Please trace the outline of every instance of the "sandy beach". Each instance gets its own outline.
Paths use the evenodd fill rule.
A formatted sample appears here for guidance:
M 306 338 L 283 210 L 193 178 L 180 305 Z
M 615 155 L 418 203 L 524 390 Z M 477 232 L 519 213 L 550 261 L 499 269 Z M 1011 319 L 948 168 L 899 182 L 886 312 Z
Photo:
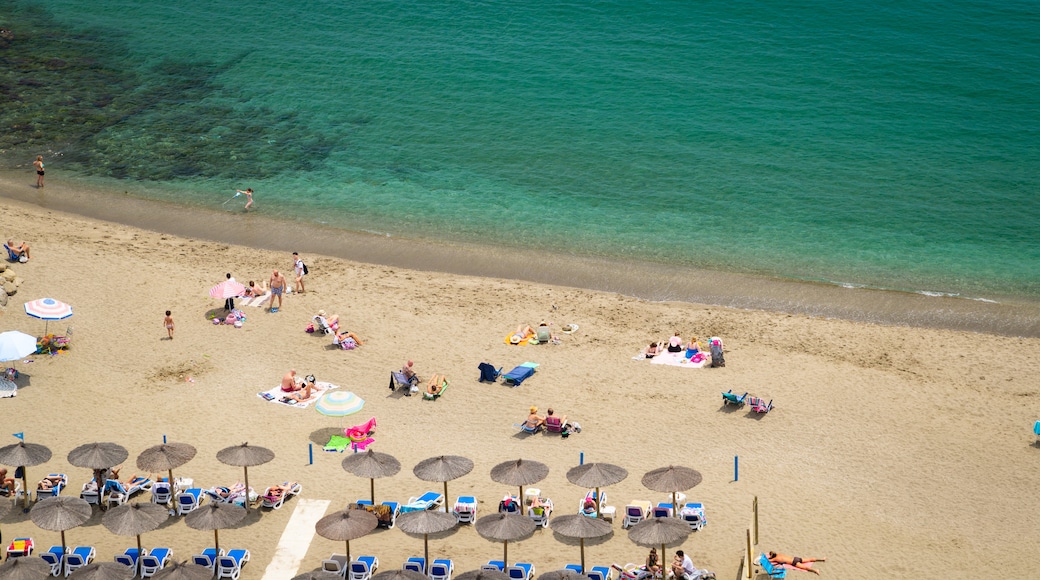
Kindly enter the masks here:
M 195 445 L 199 455 L 175 472 L 205 487 L 241 481 L 242 471 L 216 461 L 217 450 L 246 441 L 273 449 L 276 459 L 248 471 L 254 488 L 288 480 L 301 482 L 304 492 L 277 511 L 253 512 L 239 527 L 221 532 L 221 545 L 251 550 L 242 579 L 261 579 L 300 499 L 329 500 L 328 514 L 368 495 L 369 482 L 342 471 L 343 454 L 320 451 L 331 430 L 377 418 L 374 449 L 400 459 L 401 473 L 375 482 L 376 499 L 402 501 L 441 486 L 414 477 L 412 466 L 433 455 L 454 454 L 474 460 L 473 472 L 448 484 L 449 502 L 462 493 L 478 497 L 480 515 L 496 512 L 498 501 L 514 488 L 493 482 L 488 472 L 500 462 L 523 457 L 548 464 L 550 475 L 536 486 L 557 505 L 555 515 L 575 512 L 586 490 L 570 484 L 564 474 L 580 460 L 620 464 L 630 476 L 606 491 L 619 512 L 631 499 L 665 501 L 666 494 L 646 490 L 639 482 L 645 472 L 674 463 L 701 471 L 704 483 L 686 492 L 689 500 L 704 502 L 708 524 L 681 545 L 697 566 L 736 578 L 755 496 L 760 505 L 760 549 L 828 559 L 816 569 L 831 578 L 889 577 L 906 578 L 1026 577 L 1036 574 L 1028 549 L 1040 542 L 1040 497 L 1031 492 L 1040 477 L 1040 450 L 1030 429 L 1040 415 L 1036 378 L 1040 370 L 1040 340 L 906 326 L 884 326 L 782 313 L 635 299 L 618 293 L 374 265 L 301 251 L 310 269 L 306 293 L 287 296 L 279 313 L 248 307 L 243 327 L 214 326 L 207 316 L 223 311 L 207 291 L 230 271 L 240 283 L 291 270 L 292 236 L 275 234 L 269 250 L 185 237 L 80 217 L 7 197 L 0 202 L 2 237 L 31 242 L 32 260 L 10 266 L 24 282 L 0 314 L 0 329 L 42 335 L 45 322 L 24 315 L 22 302 L 49 296 L 74 305 L 74 317 L 50 324 L 51 331 L 75 328 L 70 351 L 13 364 L 22 374 L 18 396 L 0 401 L 5 446 L 16 432 L 53 450 L 51 462 L 30 468 L 30 482 L 49 472 L 68 473 L 73 496 L 91 474 L 66 462 L 67 453 L 82 443 L 111 440 L 129 449 L 128 474 L 138 453 L 167 439 Z M 262 400 L 256 392 L 271 389 L 290 367 L 365 399 L 361 412 L 341 419 Z M 725 369 L 687 369 L 631 359 L 648 343 L 676 332 L 726 341 Z M 430 538 L 431 556 L 454 558 L 457 574 L 501 557 L 503 548 L 465 526 Z M 531 538 L 509 546 L 510 560 L 533 562 L 541 573 L 579 560 L 578 543 L 539 529 Z M 423 551 L 423 540 L 392 528 L 351 542 L 352 553 L 377 555 L 383 571 Z M 421 377 L 445 373 L 452 385 L 437 402 L 389 394 L 388 375 L 410 358 Z M 191 530 L 177 517 L 143 538 L 145 546 L 169 546 L 180 561 L 212 544 L 212 533 Z M 648 550 L 631 542 L 616 520 L 612 537 L 585 543 L 590 566 L 643 561 Z M 530 405 L 553 408 L 582 424 L 582 431 L 567 438 L 517 433 Z M 66 533 L 70 545 L 96 545 L 99 560 L 109 560 L 135 542 L 107 532 L 96 509 L 91 521 Z M 333 347 L 328 337 L 304 332 L 319 308 L 334 314 L 366 343 L 352 352 Z M 557 345 L 511 346 L 502 340 L 517 324 L 580 326 Z M 516 388 L 476 381 L 482 360 L 509 369 L 528 360 L 540 364 L 535 375 Z M 5 544 L 17 536 L 32 536 L 40 549 L 59 542 L 59 533 L 38 529 L 19 509 L 0 519 Z M 773 400 L 776 408 L 765 416 L 723 406 L 720 392 L 731 390 Z M 312 570 L 344 544 L 313 536 L 298 571 Z M 175 339 L 166 340 L 163 311 L 173 311 Z M 161 204 L 152 204 L 152 220 L 161 220 Z M 739 456 L 739 480 L 734 481 L 734 456 Z

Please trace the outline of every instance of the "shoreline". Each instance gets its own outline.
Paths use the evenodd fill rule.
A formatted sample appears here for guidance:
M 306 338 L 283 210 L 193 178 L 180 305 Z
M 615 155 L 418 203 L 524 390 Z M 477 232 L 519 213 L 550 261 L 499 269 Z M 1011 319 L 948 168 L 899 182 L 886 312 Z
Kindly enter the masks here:
M 794 280 L 692 268 L 642 261 L 629 261 L 481 245 L 395 237 L 350 231 L 294 220 L 268 217 L 258 213 L 232 213 L 188 206 L 87 186 L 78 182 L 53 181 L 43 190 L 34 189 L 24 170 L 0 170 L 0 197 L 39 208 L 179 236 L 255 248 L 334 257 L 358 262 L 432 272 L 523 281 L 614 293 L 655 302 L 674 302 L 784 313 L 876 324 L 957 330 L 1017 337 L 1040 337 L 1040 303 L 1012 297 L 998 297 L 994 300 L 881 289 L 847 287 L 832 283 Z
M 288 295 L 278 314 L 238 303 L 247 316 L 242 329 L 211 323 L 224 312 L 207 291 L 229 271 L 242 282 L 290 265 L 289 253 L 185 238 L 12 202 L 1 205 L 8 236 L 34 240 L 30 262 L 10 266 L 25 281 L 0 315 L 3 328 L 39 334 L 46 323 L 25 315 L 20 303 L 48 295 L 74 306 L 74 317 L 49 325 L 52 331 L 75 327 L 74 341 L 64 354 L 17 360 L 19 394 L 1 400 L 11 431 L 52 449 L 52 459 L 29 470 L 30 485 L 45 473 L 67 473 L 72 496 L 92 474 L 67 462 L 67 452 L 88 441 L 113 441 L 128 450 L 127 470 L 141 451 L 168 439 L 196 446 L 196 458 L 174 471 L 204 489 L 242 481 L 242 469 L 219 462 L 218 450 L 247 441 L 273 450 L 274 460 L 249 470 L 250 483 L 259 491 L 276 482 L 299 481 L 304 492 L 282 509 L 257 512 L 220 536 L 222 545 L 253 552 L 241 580 L 258 580 L 281 555 L 275 546 L 302 499 L 329 502 L 326 514 L 371 495 L 371 482 L 343 471 L 341 454 L 314 451 L 343 428 L 377 418 L 373 449 L 399 459 L 401 472 L 374 482 L 376 499 L 402 501 L 442 485 L 417 479 L 411 466 L 437 455 L 460 455 L 474 461 L 474 471 L 449 483 L 447 506 L 460 494 L 478 498 L 480 516 L 496 511 L 499 498 L 518 489 L 491 480 L 493 466 L 520 458 L 547 464 L 550 475 L 534 485 L 557 506 L 552 517 L 575 512 L 587 490 L 570 483 L 564 474 L 581 461 L 614 463 L 629 471 L 628 478 L 604 490 L 619 513 L 633 500 L 663 501 L 667 494 L 643 488 L 640 475 L 668 464 L 699 470 L 704 480 L 684 494 L 705 506 L 708 525 L 677 546 L 720 577 L 736 577 L 753 502 L 760 502 L 760 549 L 828 556 L 823 574 L 842 579 L 868 569 L 890 577 L 933 577 L 936 570 L 987 568 L 1000 577 L 1022 577 L 1029 566 L 1016 556 L 1019 545 L 1036 541 L 1039 498 L 1021 492 L 1040 476 L 1035 435 L 1039 340 L 861 323 L 673 302 L 651 302 L 615 294 L 509 280 L 420 271 L 304 254 L 312 270 L 305 293 Z M 365 402 L 361 412 L 342 418 L 266 401 L 257 394 L 273 389 L 290 367 L 355 394 Z M 727 367 L 702 369 L 656 364 L 637 354 L 642 347 L 675 333 L 724 339 Z M 484 540 L 469 526 L 430 541 L 431 556 L 454 558 L 458 571 L 473 570 L 502 554 L 501 545 Z M 547 572 L 575 561 L 577 547 L 545 529 L 510 547 L 510 554 Z M 352 549 L 378 557 L 385 571 L 422 551 L 422 540 L 397 530 L 381 530 L 352 543 Z M 420 377 L 449 376 L 451 388 L 435 402 L 388 391 L 388 373 L 411 359 Z M 212 536 L 173 518 L 143 538 L 146 547 L 167 546 L 182 559 L 211 544 Z M 613 535 L 586 545 L 586 560 L 594 565 L 642 561 L 647 550 L 632 543 L 615 520 Z M 511 346 L 502 340 L 517 322 L 580 325 L 557 345 Z M 551 434 L 523 435 L 516 427 L 534 405 L 581 423 L 582 431 L 566 439 Z M 83 527 L 68 531 L 72 544 L 94 544 L 100 561 L 122 552 L 133 540 L 103 531 L 100 510 Z M 342 328 L 360 335 L 365 345 L 345 352 L 321 334 L 303 332 L 319 308 L 340 316 Z M 507 370 L 530 360 L 538 371 L 517 388 L 477 381 L 481 360 Z M 58 533 L 42 530 L 17 509 L 2 518 L 5 532 L 47 546 L 58 542 Z M 312 570 L 344 544 L 313 536 L 298 569 Z M 720 402 L 727 390 L 772 400 L 775 408 L 765 415 Z M 971 504 L 978 520 L 970 529 L 950 525 Z M 168 340 L 163 314 L 173 311 L 176 339 Z M 162 221 L 167 214 L 146 203 L 148 219 Z

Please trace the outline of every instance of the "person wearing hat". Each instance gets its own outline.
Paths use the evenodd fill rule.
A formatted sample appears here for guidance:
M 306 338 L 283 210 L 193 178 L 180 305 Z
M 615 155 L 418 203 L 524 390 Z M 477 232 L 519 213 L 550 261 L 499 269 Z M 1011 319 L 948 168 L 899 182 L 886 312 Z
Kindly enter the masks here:
M 537 406 L 531 406 L 529 410 L 529 416 L 523 425 L 531 429 L 536 430 L 544 426 L 545 419 L 537 414 L 538 408 Z
M 323 320 L 326 327 L 332 330 L 332 333 L 337 333 L 339 329 L 339 317 L 337 313 L 327 317 L 325 310 L 322 309 L 318 311 L 316 318 L 319 318 Z

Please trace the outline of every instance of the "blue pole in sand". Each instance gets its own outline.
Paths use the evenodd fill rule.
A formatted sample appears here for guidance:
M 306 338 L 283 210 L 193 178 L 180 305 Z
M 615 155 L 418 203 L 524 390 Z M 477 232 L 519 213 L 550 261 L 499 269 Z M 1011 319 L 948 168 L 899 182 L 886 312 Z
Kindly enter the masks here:
M 313 465 L 313 444 L 309 442 L 309 464 Z
M 583 465 L 584 463 L 584 451 L 580 452 L 579 461 L 579 465 Z
M 163 436 L 163 440 L 164 444 L 167 444 L 167 437 L 165 433 Z
M 734 481 L 739 481 L 739 457 L 735 455 L 734 458 Z

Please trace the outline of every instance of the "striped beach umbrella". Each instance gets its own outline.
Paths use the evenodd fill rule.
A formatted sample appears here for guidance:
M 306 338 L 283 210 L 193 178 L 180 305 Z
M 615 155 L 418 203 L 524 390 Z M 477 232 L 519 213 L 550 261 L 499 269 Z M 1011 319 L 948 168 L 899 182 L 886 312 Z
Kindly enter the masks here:
M 232 298 L 242 295 L 245 290 L 245 286 L 236 281 L 226 280 L 214 286 L 210 289 L 209 293 L 210 297 L 223 299 Z
M 30 316 L 47 321 L 64 319 L 73 316 L 73 311 L 71 306 L 58 300 L 51 298 L 42 298 L 24 304 L 25 313 Z M 47 325 L 45 322 L 45 334 L 47 334 Z
M 332 390 L 322 396 L 316 405 L 316 410 L 323 415 L 340 417 L 356 413 L 362 409 L 365 401 L 353 393 L 348 391 Z

